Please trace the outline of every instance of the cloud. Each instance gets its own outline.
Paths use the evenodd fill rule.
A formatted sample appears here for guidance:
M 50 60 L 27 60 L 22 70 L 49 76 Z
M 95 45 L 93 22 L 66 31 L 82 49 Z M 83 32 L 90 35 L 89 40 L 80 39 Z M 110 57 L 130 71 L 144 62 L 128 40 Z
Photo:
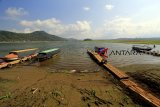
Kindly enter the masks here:
M 111 10 L 115 7 L 114 6 L 110 4 L 106 4 L 108 5 L 105 5 L 105 7 L 107 10 Z
M 14 18 L 20 17 L 28 14 L 28 12 L 23 8 L 10 7 L 4 12 L 8 15 L 7 16 Z
M 137 21 L 131 18 L 127 17 L 118 17 L 114 18 L 115 19 L 105 21 L 105 25 L 104 23 L 102 30 L 101 28 L 98 33 L 96 33 L 101 35 L 98 37 L 109 38 L 127 38 L 144 37 L 154 37 L 154 35 L 159 35 L 160 33 L 160 21 L 159 19 L 155 20 L 155 19 L 153 20 L 137 22 Z
M 54 18 L 50 18 L 52 19 L 40 20 L 35 20 L 31 21 L 25 20 L 20 21 L 20 24 L 23 28 L 24 26 L 25 31 L 24 29 L 23 32 L 30 32 L 38 30 L 44 30 L 48 32 L 49 33 L 57 35 L 64 37 L 71 38 L 77 38 L 81 39 L 86 37 L 87 36 L 93 35 L 91 33 L 91 23 L 87 21 L 78 21 L 72 24 L 63 24 L 61 21 Z
M 29 33 L 33 32 L 30 28 L 26 28 L 19 30 L 21 29 L 17 29 L 13 28 L 14 29 L 9 29 L 9 31 L 20 33 Z M 37 30 L 38 32 L 38 29 Z
M 159 35 L 160 33 L 160 22 L 159 18 L 152 20 L 148 21 L 138 22 L 134 19 L 130 17 L 122 17 L 118 16 L 120 17 L 114 17 L 114 18 L 110 20 L 106 20 L 103 25 L 99 27 L 93 28 L 92 23 L 84 20 L 85 21 L 77 21 L 74 23 L 69 24 L 65 24 L 59 20 L 54 18 L 52 18 L 44 20 L 35 20 L 31 21 L 25 20 L 20 21 L 20 26 L 24 29 L 20 31 L 26 33 L 27 33 L 39 30 L 43 30 L 51 34 L 54 34 L 62 37 L 69 38 L 73 38 L 82 39 L 86 38 L 99 39 L 105 39 L 122 38 L 126 38 L 145 37 L 150 37 L 154 35 Z
M 83 10 L 88 11 L 90 11 L 90 7 L 83 7 Z

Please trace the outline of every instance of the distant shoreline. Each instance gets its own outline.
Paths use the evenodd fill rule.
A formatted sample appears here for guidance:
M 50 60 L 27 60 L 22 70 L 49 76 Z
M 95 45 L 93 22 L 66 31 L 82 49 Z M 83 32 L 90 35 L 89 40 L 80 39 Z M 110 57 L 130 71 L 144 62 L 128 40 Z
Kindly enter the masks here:
M 98 40 L 86 41 L 83 42 L 100 42 L 113 43 L 120 43 L 133 44 L 153 44 L 160 45 L 160 40 L 148 40 L 150 39 L 146 40 L 122 40 L 117 39 L 113 40 Z

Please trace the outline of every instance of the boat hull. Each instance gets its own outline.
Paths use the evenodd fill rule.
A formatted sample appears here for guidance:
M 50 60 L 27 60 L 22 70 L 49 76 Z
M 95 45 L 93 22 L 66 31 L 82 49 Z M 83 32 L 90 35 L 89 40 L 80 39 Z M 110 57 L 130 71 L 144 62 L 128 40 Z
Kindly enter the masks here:
M 138 51 L 151 51 L 153 49 L 151 47 L 145 46 L 133 46 L 132 49 Z
M 7 63 L 8 62 L 14 61 L 20 59 L 18 58 L 6 58 L 4 59 Z
M 60 49 L 58 48 L 52 51 L 48 52 L 43 51 L 38 53 L 37 57 L 38 61 L 44 61 L 44 60 L 52 58 L 52 57 L 60 52 Z M 46 49 L 46 51 L 47 51 L 47 50 Z

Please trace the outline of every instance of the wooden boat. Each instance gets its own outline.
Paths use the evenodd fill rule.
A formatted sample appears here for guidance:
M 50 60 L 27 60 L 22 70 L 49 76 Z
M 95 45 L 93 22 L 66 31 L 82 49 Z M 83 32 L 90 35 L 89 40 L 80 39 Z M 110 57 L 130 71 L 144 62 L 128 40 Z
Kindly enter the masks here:
M 20 59 L 19 58 L 18 54 L 14 52 L 11 52 L 5 56 L 4 59 L 4 60 L 8 62 L 16 60 Z
M 58 48 L 55 48 L 51 49 L 39 52 L 37 56 L 37 59 L 40 61 L 45 60 L 51 58 L 55 55 L 60 52 L 60 49 Z
M 9 54 L 4 57 L 4 60 L 7 62 L 9 62 L 17 60 L 26 60 L 35 56 L 37 54 L 34 52 L 31 54 L 27 55 L 23 57 L 22 57 L 18 54 L 31 51 L 35 51 L 39 49 L 37 48 L 32 48 L 32 49 L 18 50 L 9 52 Z
M 12 67 L 12 65 L 19 64 L 17 63 L 23 62 L 27 60 L 29 60 L 37 56 L 37 52 L 35 52 L 39 49 L 37 48 L 32 48 L 34 49 L 29 49 L 21 50 L 13 51 L 9 52 L 9 54 L 2 58 L 0 58 L 0 69 L 6 67 Z M 28 52 L 30 51 L 33 51 L 32 54 L 26 55 L 22 57 L 19 55 L 19 53 Z M 10 55 L 14 55 L 11 57 L 6 57 Z
M 148 51 L 152 50 L 152 48 L 146 45 L 133 45 L 132 48 L 133 50 L 140 51 Z

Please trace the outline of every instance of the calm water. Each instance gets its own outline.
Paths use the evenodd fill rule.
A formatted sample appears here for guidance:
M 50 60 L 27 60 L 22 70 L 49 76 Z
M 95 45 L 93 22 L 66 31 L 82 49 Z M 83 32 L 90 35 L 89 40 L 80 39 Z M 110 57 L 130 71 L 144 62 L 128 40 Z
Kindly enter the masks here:
M 87 53 L 86 54 L 87 49 L 93 49 L 95 45 L 96 46 L 101 46 L 110 48 L 109 49 L 109 53 L 113 50 L 131 50 L 132 44 L 126 44 L 114 43 L 94 42 L 90 42 L 70 41 L 58 41 L 56 42 L 44 42 L 24 43 L 0 43 L 0 56 L 4 56 L 6 54 L 10 51 L 15 50 L 29 48 L 38 48 L 41 50 L 43 50 L 53 48 L 57 48 L 57 47 L 61 49 L 61 51 L 59 55 L 49 60 L 45 61 L 40 64 L 40 67 L 46 67 L 50 69 L 73 70 L 83 70 L 94 71 L 98 69 L 99 68 L 97 64 L 92 60 L 90 58 Z M 160 57 L 156 57 L 149 55 L 113 55 L 109 56 L 109 62 L 118 67 L 121 66 L 129 65 L 134 64 L 151 64 L 156 63 L 154 64 L 160 63 Z

